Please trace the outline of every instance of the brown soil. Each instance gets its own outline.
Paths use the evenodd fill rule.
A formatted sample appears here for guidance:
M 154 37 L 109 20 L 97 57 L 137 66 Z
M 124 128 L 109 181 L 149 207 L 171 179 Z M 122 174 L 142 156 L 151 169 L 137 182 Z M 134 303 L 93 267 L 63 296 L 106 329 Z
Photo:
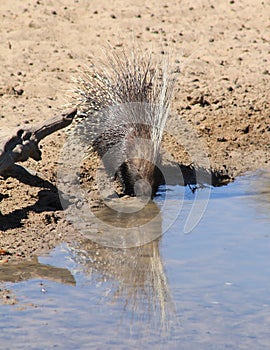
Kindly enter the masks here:
M 205 148 L 211 167 L 219 170 L 226 168 L 231 178 L 269 165 L 270 157 L 270 28 L 269 23 L 270 3 L 252 0 L 226 1 L 165 1 L 110 1 L 63 0 L 59 1 L 43 0 L 15 1 L 1 0 L 0 5 L 1 36 L 0 69 L 0 132 L 8 133 L 17 126 L 26 126 L 54 115 L 64 108 L 72 76 L 77 76 L 92 60 L 104 57 L 103 48 L 108 41 L 115 47 L 124 47 L 128 53 L 135 42 L 143 50 L 151 50 L 160 55 L 168 50 L 173 52 L 177 69 L 181 70 L 175 93 L 170 128 L 180 140 L 183 132 L 180 117 L 189 122 Z M 48 181 L 32 180 L 32 186 L 13 178 L 0 179 L 0 257 L 3 261 L 31 256 L 47 251 L 63 240 L 71 239 L 65 233 L 72 230 L 65 221 L 56 198 L 55 182 L 59 155 L 66 134 L 62 131 L 43 140 L 43 157 L 41 162 L 27 161 L 24 166 L 39 173 L 41 178 Z M 175 137 L 164 136 L 164 146 L 176 162 L 183 163 L 184 155 Z M 87 164 L 90 173 L 96 165 L 95 160 Z

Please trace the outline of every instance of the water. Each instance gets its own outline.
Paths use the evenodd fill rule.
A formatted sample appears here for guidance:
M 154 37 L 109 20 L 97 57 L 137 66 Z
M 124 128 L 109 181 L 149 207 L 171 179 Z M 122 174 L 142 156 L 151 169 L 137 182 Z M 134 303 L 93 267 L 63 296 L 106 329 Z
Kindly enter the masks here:
M 143 247 L 128 249 L 105 248 L 88 241 L 71 246 L 64 244 L 56 248 L 47 256 L 43 256 L 28 266 L 23 267 L 17 274 L 25 274 L 18 283 L 18 276 L 10 271 L 10 279 L 3 284 L 19 302 L 13 305 L 0 305 L 0 349 L 142 349 L 181 349 L 185 350 L 232 349 L 270 349 L 270 265 L 269 261 L 270 241 L 270 174 L 262 171 L 252 175 L 240 178 L 228 186 L 211 189 L 210 198 L 204 214 L 198 225 L 189 233 L 183 233 L 187 218 L 194 201 L 194 196 L 187 188 L 180 215 L 172 225 L 170 220 L 178 211 L 176 204 L 184 188 L 176 187 L 169 188 L 169 199 L 166 208 L 162 213 L 162 227 L 170 227 L 161 238 Z M 208 198 L 207 189 L 201 189 L 200 202 Z M 162 204 L 163 198 L 162 194 L 156 201 L 157 205 Z

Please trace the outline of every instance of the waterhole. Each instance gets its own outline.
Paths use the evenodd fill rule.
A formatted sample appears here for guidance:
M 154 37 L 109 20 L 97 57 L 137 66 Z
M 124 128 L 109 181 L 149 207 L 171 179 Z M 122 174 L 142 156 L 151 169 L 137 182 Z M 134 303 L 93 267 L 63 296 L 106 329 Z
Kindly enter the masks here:
M 122 249 L 101 245 L 88 239 L 58 246 L 46 256 L 42 256 L 24 263 L 0 268 L 1 292 L 7 302 L 0 304 L 0 349 L 71 349 L 182 349 L 186 350 L 211 349 L 268 349 L 270 345 L 270 264 L 269 260 L 270 244 L 270 174 L 264 170 L 239 178 L 234 183 L 218 188 L 211 188 L 209 200 L 201 219 L 191 232 L 186 232 L 184 228 L 194 200 L 194 194 L 189 188 L 177 187 L 161 188 L 159 195 L 155 200 L 155 206 L 161 206 L 167 193 L 167 204 L 160 217 L 159 229 L 166 227 L 166 232 L 150 243 L 137 247 Z M 180 214 L 177 205 L 180 195 L 183 199 Z M 176 220 L 170 225 L 165 224 L 176 216 Z M 203 194 L 206 189 L 198 189 Z

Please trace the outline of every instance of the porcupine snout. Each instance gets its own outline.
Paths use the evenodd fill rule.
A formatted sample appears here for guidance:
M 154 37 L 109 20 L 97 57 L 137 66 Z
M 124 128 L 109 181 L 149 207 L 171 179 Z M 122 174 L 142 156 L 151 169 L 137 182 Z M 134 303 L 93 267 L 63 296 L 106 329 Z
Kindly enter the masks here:
M 134 158 L 128 160 L 122 164 L 119 168 L 117 172 L 117 176 L 122 184 L 124 194 L 132 196 L 141 197 L 153 198 L 158 190 L 159 185 L 164 184 L 164 179 L 162 174 L 157 165 L 145 159 L 141 158 Z
M 134 187 L 134 192 L 135 196 L 140 197 L 144 197 L 148 198 L 152 197 L 152 188 L 150 184 L 145 180 L 143 179 L 139 179 L 139 180 L 135 182 Z
M 142 177 L 135 182 L 134 187 L 134 194 L 135 196 L 140 197 L 152 198 L 155 196 L 159 186 L 164 183 L 164 179 L 162 175 L 162 174 L 157 166 L 156 167 L 155 165 L 152 173 L 148 173 L 148 176 L 144 177 Z

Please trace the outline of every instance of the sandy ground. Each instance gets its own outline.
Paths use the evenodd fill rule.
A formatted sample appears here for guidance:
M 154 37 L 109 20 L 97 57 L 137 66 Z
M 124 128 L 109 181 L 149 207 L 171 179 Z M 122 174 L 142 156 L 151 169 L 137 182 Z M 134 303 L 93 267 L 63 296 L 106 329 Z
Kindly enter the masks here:
M 28 1 L 18 0 L 0 0 L 0 33 L 1 37 L 0 66 L 0 133 L 7 133 L 19 126 L 27 126 L 50 117 L 63 110 L 72 84 L 70 79 L 79 75 L 91 61 L 104 58 L 104 47 L 109 40 L 113 48 L 124 48 L 128 52 L 135 42 L 142 50 L 152 50 L 157 56 L 169 51 L 174 55 L 176 68 L 180 71 L 169 125 L 175 138 L 164 137 L 164 146 L 176 162 L 183 163 L 184 155 L 177 143 L 183 136 L 183 119 L 189 124 L 206 153 L 211 167 L 218 170 L 226 170 L 231 178 L 260 168 L 269 167 L 270 151 L 270 2 L 250 0 L 228 1 L 223 0 L 177 1 L 142 1 L 118 0 L 112 1 L 62 0 L 57 2 L 49 0 Z M 58 159 L 65 137 L 65 132 L 61 131 L 43 140 L 43 159 L 39 162 L 29 161 L 23 164 L 29 169 L 38 172 L 45 181 L 39 180 L 32 182 L 32 186 L 25 184 L 14 178 L 0 179 L 0 258 L 3 262 L 32 256 L 49 250 L 61 241 L 67 239 L 66 232 L 71 229 L 65 221 L 58 201 L 55 187 Z M 89 162 L 89 173 L 94 170 L 97 161 Z

